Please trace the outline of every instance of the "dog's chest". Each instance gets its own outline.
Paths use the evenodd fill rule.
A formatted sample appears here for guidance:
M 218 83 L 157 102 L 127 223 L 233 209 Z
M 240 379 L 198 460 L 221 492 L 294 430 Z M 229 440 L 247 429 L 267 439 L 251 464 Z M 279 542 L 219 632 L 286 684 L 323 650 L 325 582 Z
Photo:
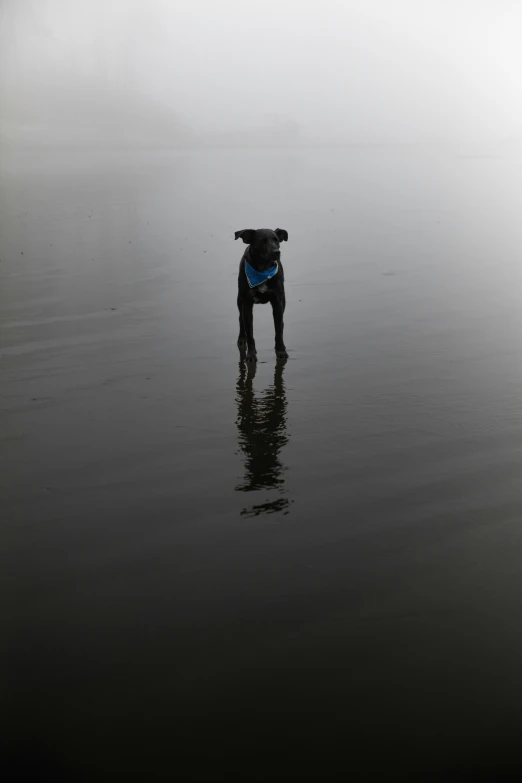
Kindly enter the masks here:
M 268 285 L 264 283 L 251 290 L 255 303 L 262 303 L 267 301 Z

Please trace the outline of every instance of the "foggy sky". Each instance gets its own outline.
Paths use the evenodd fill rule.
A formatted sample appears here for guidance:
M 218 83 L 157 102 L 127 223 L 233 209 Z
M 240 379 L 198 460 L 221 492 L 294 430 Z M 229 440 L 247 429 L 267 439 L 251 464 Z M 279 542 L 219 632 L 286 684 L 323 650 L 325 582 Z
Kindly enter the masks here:
M 148 95 L 168 105 L 196 132 L 242 128 L 264 124 L 275 113 L 299 122 L 303 137 L 316 140 L 405 141 L 516 136 L 522 134 L 522 49 L 519 43 L 522 18 L 522 3 L 509 0 L 89 0 L 0 0 L 0 120 L 9 120 L 17 93 L 44 96 L 65 90 L 81 90 L 85 80 Z

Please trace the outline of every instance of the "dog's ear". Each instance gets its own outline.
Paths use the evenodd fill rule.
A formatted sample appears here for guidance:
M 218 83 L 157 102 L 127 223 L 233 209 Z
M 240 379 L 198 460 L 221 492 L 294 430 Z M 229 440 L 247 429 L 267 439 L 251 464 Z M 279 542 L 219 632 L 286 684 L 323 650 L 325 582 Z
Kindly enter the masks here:
M 280 241 L 288 241 L 288 233 L 285 229 L 275 228 L 275 233 Z
M 256 233 L 255 229 L 244 229 L 246 230 L 235 231 L 235 240 L 241 237 L 245 244 L 250 244 L 254 241 Z

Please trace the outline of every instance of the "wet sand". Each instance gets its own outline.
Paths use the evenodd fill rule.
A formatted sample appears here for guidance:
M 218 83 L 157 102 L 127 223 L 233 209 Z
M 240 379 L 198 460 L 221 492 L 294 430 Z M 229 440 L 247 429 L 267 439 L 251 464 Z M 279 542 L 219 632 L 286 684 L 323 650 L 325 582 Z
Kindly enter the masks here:
M 0 186 L 1 468 L 6 730 L 9 763 L 72 780 L 158 780 L 201 768 L 217 773 L 233 762 L 253 776 L 263 769 L 319 774 L 340 759 L 351 771 L 438 773 L 519 769 L 521 694 L 522 401 L 520 160 L 462 158 L 449 151 L 346 150 L 15 155 L 4 161 Z M 287 228 L 291 237 L 282 250 L 287 282 L 286 342 L 291 359 L 276 363 L 270 311 L 257 306 L 254 322 L 260 362 L 254 372 L 241 363 L 237 350 L 236 280 L 243 245 L 233 241 L 234 230 L 263 226 Z

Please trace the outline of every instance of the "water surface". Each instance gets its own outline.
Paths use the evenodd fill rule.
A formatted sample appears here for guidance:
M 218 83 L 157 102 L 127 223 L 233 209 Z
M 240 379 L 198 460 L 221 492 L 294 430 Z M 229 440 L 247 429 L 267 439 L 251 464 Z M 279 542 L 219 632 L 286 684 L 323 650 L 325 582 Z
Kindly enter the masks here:
M 222 759 L 282 771 L 344 760 L 351 770 L 510 769 L 519 762 L 522 678 L 522 526 L 521 160 L 513 157 L 469 157 L 447 150 L 367 149 L 340 150 L 21 154 L 4 159 L 0 197 L 1 437 L 2 545 L 5 600 L 7 740 L 11 757 L 69 780 L 160 779 L 186 761 L 219 769 Z M 246 368 L 237 352 L 236 272 L 244 246 L 233 240 L 235 229 L 281 226 L 290 232 L 282 253 L 287 283 L 286 364 L 276 363 L 270 309 L 255 307 L 258 367 Z

